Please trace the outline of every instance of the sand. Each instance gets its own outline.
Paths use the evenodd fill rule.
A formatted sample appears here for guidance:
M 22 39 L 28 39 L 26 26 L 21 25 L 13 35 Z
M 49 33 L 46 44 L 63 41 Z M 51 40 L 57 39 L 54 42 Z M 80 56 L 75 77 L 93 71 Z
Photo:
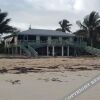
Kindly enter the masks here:
M 0 75 L 0 100 L 64 100 L 64 96 L 65 96 L 82 85 L 95 76 L 100 73 L 100 58 L 94 58 L 96 57 L 90 58 L 84 57 L 74 58 L 70 57 L 72 58 L 51 58 L 31 59 L 5 59 L 7 58 L 0 59 L 0 70 L 1 74 Z M 100 100 L 100 83 L 97 84 L 97 85 L 91 88 L 85 92 L 74 99 L 75 100 Z M 7 71 L 2 72 L 2 68 L 3 70 L 5 68 Z

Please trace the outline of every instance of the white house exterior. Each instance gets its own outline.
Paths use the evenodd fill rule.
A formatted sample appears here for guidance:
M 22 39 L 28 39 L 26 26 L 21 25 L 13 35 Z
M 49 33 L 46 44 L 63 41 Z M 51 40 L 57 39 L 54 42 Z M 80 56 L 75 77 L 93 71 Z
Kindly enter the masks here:
M 70 56 L 74 55 L 76 51 L 75 47 L 72 46 L 74 42 L 75 43 L 81 43 L 81 38 L 77 38 L 77 40 L 75 40 L 75 35 L 70 33 L 68 33 L 52 30 L 36 29 L 31 29 L 18 33 L 16 37 L 14 37 L 13 41 L 12 39 L 13 45 L 13 49 L 7 51 L 13 52 L 14 54 L 18 54 L 22 55 L 25 54 L 29 56 Z M 9 44 L 7 45 L 8 42 L 5 43 L 8 48 L 9 46 Z

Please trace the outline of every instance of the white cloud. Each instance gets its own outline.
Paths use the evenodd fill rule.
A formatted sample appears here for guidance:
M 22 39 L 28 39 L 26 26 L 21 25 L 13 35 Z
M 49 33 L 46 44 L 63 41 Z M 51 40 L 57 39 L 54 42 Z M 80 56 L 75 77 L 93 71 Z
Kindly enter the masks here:
M 85 15 L 89 14 L 92 10 L 99 11 L 100 11 L 99 3 L 100 5 L 100 0 L 0 0 L 0 6 L 3 11 L 7 11 L 9 13 L 9 17 L 12 18 L 11 25 L 13 25 L 21 29 L 27 29 L 30 24 L 31 24 L 33 28 L 50 28 L 55 29 L 59 27 L 59 26 L 58 22 L 63 19 L 68 19 L 73 25 L 72 30 L 74 31 L 78 28 L 76 24 L 77 19 L 78 20 L 82 20 L 83 19 Z
M 83 0 L 75 0 L 75 3 L 73 7 L 75 10 L 80 11 L 84 10 L 84 4 Z
M 39 9 L 40 11 L 42 7 L 42 9 L 48 10 L 55 11 L 61 11 L 70 10 L 72 7 L 73 0 L 24 0 L 27 2 L 31 4 L 31 6 L 32 4 L 34 8 L 41 8 Z

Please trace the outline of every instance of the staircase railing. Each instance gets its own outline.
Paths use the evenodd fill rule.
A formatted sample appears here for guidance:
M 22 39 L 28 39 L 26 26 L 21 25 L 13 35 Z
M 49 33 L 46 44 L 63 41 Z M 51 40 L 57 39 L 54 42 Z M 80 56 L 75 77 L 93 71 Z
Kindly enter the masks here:
M 35 49 L 34 51 L 34 48 L 33 48 L 29 45 L 28 44 L 28 48 L 31 52 L 32 56 L 33 56 L 37 57 L 38 55 L 38 54 Z
M 52 40 L 51 43 L 46 42 L 46 43 L 39 42 L 33 41 L 26 42 L 28 41 L 24 42 L 26 41 L 21 42 L 23 45 L 23 43 L 29 45 L 29 47 L 30 51 L 34 54 L 32 55 L 37 55 L 37 51 L 36 53 L 35 49 L 41 47 L 48 45 L 64 45 L 65 46 L 70 45 L 70 46 L 83 49 L 87 52 L 94 55 L 99 56 L 100 56 L 100 49 L 98 49 L 93 47 L 87 46 L 87 43 L 85 42 L 80 42 L 82 43 L 78 42 L 73 42 L 65 40 L 63 41 L 56 40 Z
M 84 48 L 86 49 L 85 50 L 91 54 L 98 56 L 100 56 L 100 49 L 99 49 L 92 47 L 88 46 Z
M 30 50 L 29 52 L 28 48 L 27 48 L 22 44 L 18 44 L 20 45 L 16 45 L 20 47 L 20 49 L 21 49 L 25 52 L 28 57 L 32 56 L 31 55 Z

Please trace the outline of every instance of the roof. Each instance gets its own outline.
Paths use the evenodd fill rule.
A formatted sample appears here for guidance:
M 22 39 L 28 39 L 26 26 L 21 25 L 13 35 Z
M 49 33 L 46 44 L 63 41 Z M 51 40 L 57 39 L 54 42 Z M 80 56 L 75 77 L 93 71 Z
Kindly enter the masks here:
M 17 34 L 20 35 L 33 35 L 46 36 L 64 36 L 62 37 L 71 36 L 76 36 L 74 34 L 62 32 L 54 30 L 50 30 L 40 29 L 28 29 L 30 30 L 23 31 Z

